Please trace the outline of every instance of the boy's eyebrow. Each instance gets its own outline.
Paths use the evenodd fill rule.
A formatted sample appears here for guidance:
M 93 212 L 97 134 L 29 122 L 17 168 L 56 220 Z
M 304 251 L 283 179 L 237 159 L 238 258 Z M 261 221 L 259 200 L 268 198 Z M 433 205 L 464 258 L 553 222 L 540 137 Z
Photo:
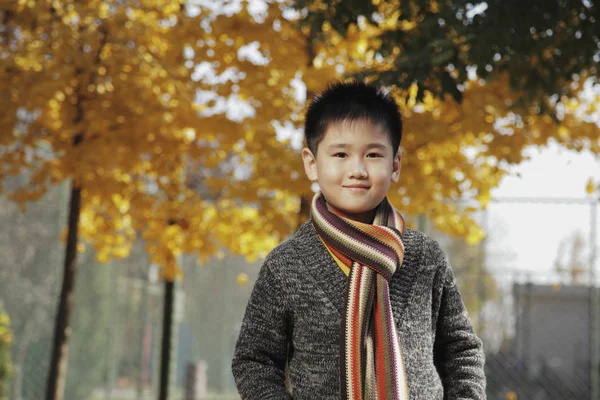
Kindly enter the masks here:
M 346 143 L 333 143 L 326 147 L 331 150 L 341 148 L 339 149 L 343 149 L 351 147 L 351 145 Z M 382 150 L 386 150 L 388 147 L 387 145 L 380 143 L 373 142 L 375 143 L 371 143 L 366 146 L 368 148 L 377 148 Z
M 371 143 L 366 147 L 371 148 L 377 148 L 383 150 L 385 150 L 389 147 L 385 144 L 379 143 Z
M 351 147 L 347 144 L 343 143 L 333 143 L 328 146 L 328 149 L 333 149 L 344 148 Z

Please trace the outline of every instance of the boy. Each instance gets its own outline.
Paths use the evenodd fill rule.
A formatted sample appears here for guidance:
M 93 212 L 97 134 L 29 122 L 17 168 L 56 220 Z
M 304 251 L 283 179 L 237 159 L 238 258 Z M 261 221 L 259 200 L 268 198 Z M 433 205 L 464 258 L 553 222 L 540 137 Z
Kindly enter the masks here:
M 310 220 L 303 224 L 292 238 L 275 248 L 266 259 L 249 300 L 232 364 L 235 381 L 242 398 L 251 400 L 284 399 L 320 400 L 335 399 L 369 400 L 406 399 L 485 399 L 484 357 L 481 342 L 475 334 L 454 280 L 448 260 L 437 244 L 422 233 L 405 228 L 403 219 L 385 198 L 391 182 L 397 182 L 400 175 L 402 122 L 397 106 L 391 98 L 373 87 L 360 83 L 336 83 L 316 97 L 307 111 L 305 129 L 307 147 L 301 151 L 306 173 L 311 181 L 319 183 L 320 191 L 313 199 Z M 292 393 L 286 389 L 285 374 L 287 362 Z

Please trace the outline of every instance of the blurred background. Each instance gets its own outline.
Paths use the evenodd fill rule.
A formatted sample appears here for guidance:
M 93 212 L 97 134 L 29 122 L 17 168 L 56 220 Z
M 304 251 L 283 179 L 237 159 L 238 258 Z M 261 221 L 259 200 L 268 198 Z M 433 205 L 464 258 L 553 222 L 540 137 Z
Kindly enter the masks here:
M 265 255 L 308 218 L 308 206 L 315 190 L 304 177 L 300 155 L 305 104 L 332 79 L 360 79 L 383 87 L 397 100 L 404 118 L 402 174 L 388 196 L 411 226 L 438 240 L 450 259 L 471 318 L 485 345 L 489 399 L 600 399 L 600 294 L 598 287 L 600 160 L 599 6 L 592 0 L 495 0 L 482 2 L 432 0 L 354 1 L 1 0 L 0 5 L 0 385 L 0 399 L 27 400 L 238 399 L 229 366 L 246 304 Z

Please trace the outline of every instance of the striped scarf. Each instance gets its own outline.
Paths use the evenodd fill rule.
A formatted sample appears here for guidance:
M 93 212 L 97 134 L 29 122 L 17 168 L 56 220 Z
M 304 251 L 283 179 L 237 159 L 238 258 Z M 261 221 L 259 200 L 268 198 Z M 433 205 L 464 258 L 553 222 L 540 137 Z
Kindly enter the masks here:
M 404 252 L 402 238 L 405 228 L 403 218 L 385 198 L 377 208 L 373 224 L 360 223 L 343 217 L 334 210 L 329 208 L 322 194 L 318 193 L 313 199 L 311 214 L 315 229 L 331 252 L 350 268 L 346 299 L 346 303 L 341 333 L 341 350 L 343 357 L 340 369 L 342 400 L 408 400 L 408 392 L 401 346 L 392 313 L 389 290 L 389 282 L 397 268 L 402 264 Z

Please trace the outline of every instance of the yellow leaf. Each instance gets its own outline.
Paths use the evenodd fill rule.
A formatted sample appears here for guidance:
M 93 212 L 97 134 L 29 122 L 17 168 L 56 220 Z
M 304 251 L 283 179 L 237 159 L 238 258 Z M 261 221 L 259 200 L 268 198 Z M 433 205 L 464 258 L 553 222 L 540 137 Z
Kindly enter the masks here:
M 595 190 L 595 186 L 592 179 L 590 177 L 586 185 L 586 192 L 591 195 L 592 194 L 593 194 Z
M 245 286 L 248 282 L 249 277 L 248 276 L 246 273 L 241 273 L 239 274 L 238 274 L 236 279 L 239 286 Z

